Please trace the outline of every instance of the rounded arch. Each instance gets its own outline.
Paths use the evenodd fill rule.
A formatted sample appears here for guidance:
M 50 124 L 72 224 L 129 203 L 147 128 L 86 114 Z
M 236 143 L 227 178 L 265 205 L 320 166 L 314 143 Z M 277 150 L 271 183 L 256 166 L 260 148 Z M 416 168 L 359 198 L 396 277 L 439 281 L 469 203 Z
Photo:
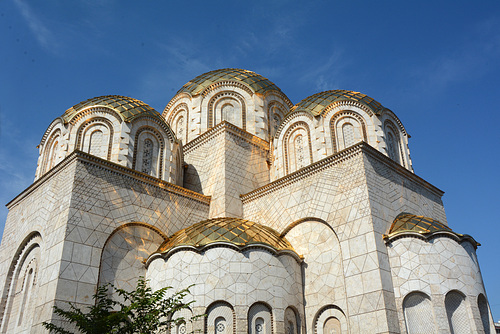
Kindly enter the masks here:
M 161 179 L 163 175 L 164 164 L 165 144 L 164 138 L 162 136 L 157 130 L 150 126 L 143 126 L 136 130 L 134 141 L 134 146 L 132 168 Z M 151 147 L 148 147 L 146 140 L 151 140 Z
M 218 300 L 213 302 L 206 308 L 205 327 L 205 334 L 227 334 L 236 333 L 236 321 L 235 314 L 233 306 L 229 302 Z
M 284 135 L 283 139 L 285 167 L 285 173 L 289 174 L 302 168 L 312 163 L 313 161 L 313 156 L 311 138 L 311 132 L 308 124 L 303 121 L 298 121 L 289 126 Z M 306 148 L 307 152 L 303 152 Z
M 261 301 L 259 301 L 252 304 L 249 309 L 247 317 L 248 321 L 248 334 L 269 334 L 274 333 L 274 329 L 272 309 L 270 305 Z
M 430 297 L 422 291 L 412 291 L 406 295 L 403 300 L 403 311 L 408 334 L 425 333 L 436 333 L 436 323 Z
M 211 128 L 222 121 L 226 120 L 232 123 L 237 122 L 234 125 L 238 126 L 245 130 L 246 130 L 246 103 L 244 97 L 240 94 L 236 92 L 228 91 L 223 91 L 216 94 L 210 98 L 208 105 L 208 128 Z M 235 101 L 239 104 L 240 110 L 232 110 L 234 114 L 232 116 L 231 120 L 224 118 L 224 116 L 229 117 L 229 115 L 224 115 L 222 106 L 226 105 L 229 100 Z M 239 118 L 241 122 L 238 121 Z
M 77 131 L 76 141 L 75 148 L 79 150 L 83 151 L 87 153 L 91 153 L 92 147 L 92 134 L 98 131 L 107 131 L 107 133 L 103 132 L 102 136 L 101 143 L 93 143 L 98 144 L 100 149 L 106 151 L 101 153 L 100 157 L 111 161 L 111 156 L 113 143 L 114 129 L 113 125 L 111 121 L 103 117 L 95 117 L 87 120 L 82 123 L 79 127 Z M 99 147 L 95 145 L 96 149 Z M 94 128 L 94 131 L 90 131 Z
M 367 131 L 365 122 L 362 116 L 356 112 L 347 110 L 343 110 L 333 115 L 330 119 L 329 124 L 331 136 L 333 152 L 334 154 L 341 150 L 341 148 L 346 148 L 362 140 L 363 141 L 368 142 Z M 339 123 L 349 119 L 355 120 L 353 126 L 356 133 L 355 135 L 353 131 L 353 138 L 352 142 L 348 143 L 346 141 L 346 135 L 343 130 L 340 133 L 339 127 Z M 340 145 L 339 141 L 340 137 L 344 139 L 344 145 Z
M 178 104 L 172 111 L 169 115 L 168 120 L 168 124 L 171 126 L 175 133 L 177 138 L 181 139 L 185 144 L 188 140 L 189 136 L 188 137 L 189 125 L 189 108 L 187 104 L 183 102 Z
M 461 291 L 457 290 L 451 290 L 446 294 L 445 299 L 445 307 L 448 320 L 449 327 L 452 333 L 457 334 L 464 334 L 471 333 L 471 327 L 470 320 L 471 318 L 468 313 L 469 313 L 466 301 L 466 296 Z
M 12 258 L 7 275 L 0 303 L 0 319 L 2 319 L 0 325 L 1 332 L 4 333 L 10 328 L 29 328 L 30 323 L 24 322 L 22 316 L 25 312 L 26 307 L 32 306 L 33 300 L 32 296 L 37 294 L 33 290 L 37 288 L 36 279 L 38 272 L 38 264 L 41 259 L 41 250 L 43 246 L 43 241 L 41 235 L 38 231 L 31 231 L 23 240 Z
M 313 323 L 314 325 L 313 330 L 315 334 L 335 334 L 348 333 L 348 323 L 344 311 L 339 307 L 335 305 L 326 305 L 319 309 L 314 318 Z M 332 319 L 335 319 L 339 322 L 332 321 Z M 324 330 L 328 328 L 328 331 Z
M 402 139 L 400 133 L 397 128 L 391 120 L 387 119 L 384 122 L 384 131 L 386 144 L 386 148 L 387 154 L 391 159 L 400 164 L 405 165 L 404 160 L 404 156 Z
M 301 332 L 301 321 L 298 310 L 295 306 L 288 306 L 285 310 L 284 315 L 284 319 L 285 333 L 288 334 L 300 334 Z
M 42 156 L 43 158 L 42 166 L 40 175 L 44 174 L 57 164 L 60 152 L 59 151 L 60 146 L 62 137 L 61 134 L 61 129 L 56 128 L 50 135 L 43 148 Z
M 477 300 L 478 307 L 480 315 L 481 321 L 485 334 L 490 334 L 491 332 L 490 312 L 487 300 L 484 294 L 482 294 L 482 293 L 478 295 Z
M 287 112 L 286 108 L 281 102 L 273 100 L 267 106 L 268 132 L 268 136 L 270 139 L 274 137 L 278 130 Z
M 122 225 L 115 229 L 109 236 L 104 244 L 101 254 L 101 258 L 99 272 L 98 285 L 101 286 L 110 283 L 114 284 L 116 287 L 130 290 L 134 288 L 139 276 L 145 276 L 146 272 L 146 268 L 144 262 L 152 253 L 156 251 L 161 244 L 168 239 L 163 232 L 151 225 L 141 222 L 131 222 Z
M 71 118 L 68 122 L 73 126 L 77 125 L 81 121 L 94 113 L 94 117 L 100 117 L 105 118 L 105 116 L 113 118 L 117 122 L 121 124 L 122 120 L 119 114 L 114 110 L 108 107 L 98 106 L 92 106 L 81 110 Z

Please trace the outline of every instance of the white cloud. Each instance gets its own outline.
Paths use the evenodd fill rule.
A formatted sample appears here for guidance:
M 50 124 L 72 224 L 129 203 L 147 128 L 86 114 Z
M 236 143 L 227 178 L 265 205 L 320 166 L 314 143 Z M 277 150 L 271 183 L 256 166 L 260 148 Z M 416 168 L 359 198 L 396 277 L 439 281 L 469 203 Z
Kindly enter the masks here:
M 21 0 L 15 0 L 14 2 L 19 9 L 22 15 L 39 44 L 45 49 L 50 52 L 54 52 L 57 47 L 57 43 L 55 38 L 53 34 L 39 18 L 34 12 L 29 5 L 25 3 Z

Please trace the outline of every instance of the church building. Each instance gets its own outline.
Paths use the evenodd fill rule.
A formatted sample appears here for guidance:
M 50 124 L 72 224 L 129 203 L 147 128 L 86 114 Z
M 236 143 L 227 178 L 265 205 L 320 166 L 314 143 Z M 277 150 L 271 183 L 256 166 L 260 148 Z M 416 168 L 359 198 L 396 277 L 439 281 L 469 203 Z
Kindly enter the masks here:
M 39 156 L 34 183 L 7 204 L 9 212 L 0 248 L 0 333 L 46 333 L 41 322 L 57 319 L 52 307 L 70 302 L 83 309 L 92 304 L 96 287 L 110 283 L 119 288 L 133 289 L 142 275 L 154 290 L 171 285 L 176 291 L 191 286 L 192 308 L 174 316 L 207 315 L 199 321 L 181 323 L 170 330 L 172 334 L 182 334 L 196 330 L 209 334 L 486 333 L 495 332 L 476 253 L 479 244 L 470 236 L 455 232 L 445 213 L 442 200 L 443 192 L 414 173 L 408 145 L 409 134 L 395 113 L 367 95 L 349 90 L 332 90 L 314 94 L 295 104 L 271 81 L 249 70 L 221 69 L 202 74 L 182 86 L 161 113 L 135 98 L 113 95 L 92 98 L 71 107 L 49 125 L 39 144 Z

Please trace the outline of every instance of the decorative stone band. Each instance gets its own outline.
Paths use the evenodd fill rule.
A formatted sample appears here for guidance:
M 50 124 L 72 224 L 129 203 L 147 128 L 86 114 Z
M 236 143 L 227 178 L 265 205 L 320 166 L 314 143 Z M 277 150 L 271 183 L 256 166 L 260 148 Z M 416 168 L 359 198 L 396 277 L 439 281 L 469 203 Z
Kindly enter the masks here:
M 203 246 L 181 245 L 172 248 L 165 252 L 156 252 L 152 254 L 146 259 L 145 264 L 147 269 L 149 265 L 154 259 L 161 258 L 166 260 L 174 254 L 180 251 L 192 251 L 200 254 L 206 251 L 206 250 L 218 247 L 224 247 L 232 249 L 239 252 L 243 252 L 250 249 L 261 249 L 269 252 L 275 256 L 288 255 L 292 257 L 299 264 L 303 262 L 304 257 L 301 255 L 299 255 L 293 250 L 288 249 L 278 250 L 271 246 L 267 244 L 258 242 L 242 245 L 238 245 L 228 242 L 218 241 Z
M 220 133 L 225 130 L 235 135 L 260 149 L 264 150 L 269 151 L 269 143 L 266 141 L 226 121 L 223 121 L 196 138 L 191 141 L 184 146 L 184 155 L 188 154 L 193 150 L 202 145 L 212 138 Z
M 466 241 L 471 243 L 476 250 L 478 246 L 482 245 L 478 242 L 471 236 L 467 234 L 459 234 L 454 232 L 450 230 L 443 230 L 439 231 L 426 233 L 421 233 L 413 231 L 404 231 L 388 235 L 383 234 L 383 238 L 388 246 L 390 244 L 394 241 L 402 238 L 411 237 L 420 239 L 426 241 L 439 237 L 447 237 L 454 240 L 458 243 L 461 243 Z
M 367 142 L 360 142 L 348 148 L 347 148 L 316 162 L 283 177 L 248 193 L 239 196 L 245 204 L 295 182 L 299 181 L 323 170 L 364 153 L 389 167 L 406 178 L 412 180 L 440 197 L 444 194 L 444 192 L 403 167 L 391 159 L 372 147 Z
M 72 163 L 76 161 L 95 166 L 130 177 L 136 180 L 175 194 L 184 197 L 209 205 L 211 198 L 210 196 L 206 196 L 162 180 L 156 178 L 140 172 L 94 156 L 81 151 L 75 150 L 52 169 L 37 180 L 30 186 L 6 205 L 9 209 L 35 190 L 56 174 Z

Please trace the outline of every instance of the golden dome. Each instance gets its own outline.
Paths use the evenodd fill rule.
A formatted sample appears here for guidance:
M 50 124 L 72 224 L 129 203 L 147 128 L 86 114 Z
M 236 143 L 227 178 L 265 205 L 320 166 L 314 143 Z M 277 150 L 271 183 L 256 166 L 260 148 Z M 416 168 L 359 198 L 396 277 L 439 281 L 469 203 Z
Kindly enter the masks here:
M 128 122 L 140 115 L 144 115 L 144 114 L 155 117 L 161 117 L 158 112 L 147 104 L 139 100 L 128 97 L 116 95 L 109 95 L 92 98 L 79 103 L 72 107 L 66 110 L 63 116 L 64 121 L 67 122 L 73 118 L 77 113 L 86 108 L 91 107 L 97 107 L 101 106 L 113 109 L 123 120 Z
M 243 246 L 251 244 L 262 244 L 270 246 L 277 251 L 286 250 L 294 251 L 290 243 L 276 231 L 273 229 L 247 220 L 236 218 L 214 218 L 197 223 L 172 235 L 169 239 L 160 246 L 158 252 L 166 252 L 171 249 L 178 246 L 185 246 L 202 247 L 212 243 L 221 242 L 231 243 L 237 246 Z
M 321 92 L 308 97 L 304 99 L 291 108 L 290 113 L 297 111 L 305 111 L 310 113 L 315 116 L 321 115 L 327 106 L 335 102 L 342 101 L 353 101 L 361 103 L 370 109 L 376 114 L 380 114 L 385 108 L 378 102 L 364 94 L 347 90 L 331 90 L 329 91 Z
M 419 216 L 407 213 L 400 213 L 394 220 L 389 230 L 388 235 L 390 236 L 394 235 L 398 233 L 407 232 L 414 232 L 422 234 L 436 232 L 440 231 L 444 231 L 453 232 L 449 227 L 434 219 L 422 216 Z
M 208 87 L 213 84 L 220 81 L 238 81 L 246 84 L 256 93 L 263 93 L 267 91 L 273 90 L 281 92 L 281 91 L 276 85 L 266 78 L 254 72 L 248 70 L 231 68 L 221 69 L 208 72 L 198 76 L 187 83 L 177 92 L 177 94 L 185 92 L 190 94 L 193 96 L 200 94 Z

